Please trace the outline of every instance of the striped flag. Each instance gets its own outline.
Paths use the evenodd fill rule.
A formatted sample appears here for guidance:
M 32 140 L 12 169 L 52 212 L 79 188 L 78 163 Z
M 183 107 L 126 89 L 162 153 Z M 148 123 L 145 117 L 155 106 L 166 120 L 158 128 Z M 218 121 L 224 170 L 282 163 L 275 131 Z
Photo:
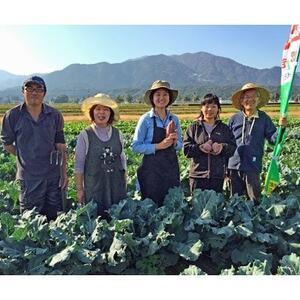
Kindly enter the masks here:
M 280 113 L 281 117 L 287 117 L 288 113 L 288 106 L 292 91 L 293 82 L 298 62 L 300 50 L 300 25 L 292 25 L 291 28 L 289 38 L 285 44 L 282 57 L 281 68 L 281 75 L 280 98 Z M 274 149 L 272 158 L 269 166 L 265 182 L 264 194 L 270 194 L 276 187 L 280 181 L 280 175 L 278 165 L 278 161 L 284 142 L 286 135 L 286 128 L 279 126 L 276 142 Z

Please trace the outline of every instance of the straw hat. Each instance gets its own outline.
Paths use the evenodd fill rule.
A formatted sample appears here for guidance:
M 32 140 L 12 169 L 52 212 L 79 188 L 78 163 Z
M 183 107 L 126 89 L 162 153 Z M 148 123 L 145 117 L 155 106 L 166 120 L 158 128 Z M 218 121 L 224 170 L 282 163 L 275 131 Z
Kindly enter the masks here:
M 147 90 L 144 95 L 144 100 L 147 104 L 152 106 L 151 100 L 150 99 L 150 95 L 152 91 L 162 88 L 166 89 L 170 92 L 172 96 L 168 105 L 171 105 L 176 99 L 178 95 L 178 90 L 174 90 L 170 88 L 170 86 L 169 82 L 162 80 L 158 80 L 154 82 L 153 83 L 150 89 Z
M 232 105 L 239 110 L 242 110 L 242 107 L 240 101 L 242 96 L 245 91 L 252 89 L 256 89 L 259 95 L 258 98 L 257 108 L 263 107 L 263 106 L 267 104 L 270 98 L 270 94 L 268 90 L 253 83 L 247 83 L 239 90 L 234 93 L 231 98 L 232 102 Z
M 114 120 L 112 121 L 116 122 L 118 121 L 120 117 L 119 112 L 119 108 L 115 100 L 110 97 L 109 95 L 101 93 L 99 93 L 92 97 L 90 97 L 85 99 L 82 103 L 81 109 L 85 116 L 90 119 L 90 117 L 89 113 L 92 106 L 96 105 L 100 105 L 108 107 L 112 109 L 114 113 Z

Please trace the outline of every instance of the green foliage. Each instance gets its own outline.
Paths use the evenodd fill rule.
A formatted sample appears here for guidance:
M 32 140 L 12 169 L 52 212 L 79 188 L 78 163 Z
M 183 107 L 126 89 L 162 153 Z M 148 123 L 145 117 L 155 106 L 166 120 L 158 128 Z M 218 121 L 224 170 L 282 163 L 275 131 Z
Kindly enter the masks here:
M 285 255 L 280 262 L 280 266 L 278 268 L 278 274 L 281 275 L 299 275 L 300 273 L 300 256 L 295 255 L 297 254 L 292 253 L 291 255 Z
M 280 165 L 282 169 L 282 182 L 272 197 L 264 197 L 258 206 L 242 197 L 229 198 L 211 191 L 196 190 L 191 197 L 188 193 L 188 161 L 180 152 L 181 187 L 170 189 L 162 207 L 158 207 L 151 199 L 141 200 L 135 189 L 136 169 L 142 158 L 132 153 L 130 146 L 136 122 L 119 122 L 117 125 L 125 136 L 125 151 L 128 158 L 128 198 L 111 207 L 109 213 L 112 220 L 108 221 L 96 216 L 96 204 L 90 203 L 81 207 L 76 204 L 75 184 L 73 180 L 74 149 L 78 133 L 88 125 L 84 122 L 66 124 L 66 136 L 69 158 L 68 173 L 71 179 L 68 194 L 69 208 L 58 216 L 56 220 L 48 223 L 45 217 L 38 214 L 33 210 L 19 215 L 18 198 L 18 184 L 14 182 L 15 159 L 0 151 L 0 274 L 173 274 L 194 275 L 211 274 L 234 275 L 279 274 L 299 274 L 300 236 L 300 163 L 299 159 L 300 145 L 300 121 L 291 122 Z M 272 153 L 266 147 L 265 166 Z M 182 123 L 183 132 L 190 122 L 186 121 Z
M 207 275 L 206 273 L 201 270 L 201 269 L 193 265 L 190 265 L 189 267 L 183 270 L 180 274 L 181 275 Z
M 205 274 L 235 274 L 239 275 L 276 274 L 300 274 L 300 265 L 299 256 L 290 253 L 297 248 L 300 237 L 299 198 L 285 198 L 275 197 L 267 198 L 257 207 L 251 202 L 238 197 L 227 200 L 214 192 L 197 190 L 192 197 L 185 197 L 180 187 L 169 190 L 163 206 L 158 209 L 151 199 L 142 200 L 125 199 L 113 206 L 109 212 L 111 219 L 110 223 L 96 216 L 96 204 L 92 202 L 82 207 L 63 213 L 54 221 L 47 223 L 46 218 L 32 210 L 19 215 L 12 215 L 6 212 L 0 214 L 1 237 L 0 244 L 0 274 L 6 274 Z M 274 205 L 285 206 L 285 215 L 271 212 Z M 189 267 L 190 262 L 194 263 L 194 267 Z

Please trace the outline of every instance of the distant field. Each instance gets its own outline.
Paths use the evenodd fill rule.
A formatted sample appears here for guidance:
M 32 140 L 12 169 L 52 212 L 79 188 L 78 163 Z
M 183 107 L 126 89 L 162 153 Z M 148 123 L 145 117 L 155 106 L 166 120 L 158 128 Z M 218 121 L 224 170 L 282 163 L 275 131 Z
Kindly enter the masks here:
M 142 104 L 120 104 L 120 110 L 121 118 L 124 120 L 133 120 L 137 119 L 140 115 L 149 110 L 149 106 Z M 199 104 L 175 104 L 170 107 L 172 112 L 180 116 L 181 119 L 189 119 L 195 117 L 199 112 Z M 64 116 L 67 121 L 78 120 L 84 119 L 84 118 L 80 109 L 80 104 L 64 104 L 52 105 L 62 112 Z M 275 117 L 279 115 L 279 104 L 269 104 L 262 109 L 267 112 L 270 116 Z M 289 116 L 296 118 L 300 117 L 300 104 L 291 103 L 289 109 Z M 231 105 L 225 104 L 222 107 L 222 116 L 229 116 L 237 111 Z M 2 118 L 3 114 L 9 109 L 15 105 L 12 104 L 0 104 L 0 118 Z

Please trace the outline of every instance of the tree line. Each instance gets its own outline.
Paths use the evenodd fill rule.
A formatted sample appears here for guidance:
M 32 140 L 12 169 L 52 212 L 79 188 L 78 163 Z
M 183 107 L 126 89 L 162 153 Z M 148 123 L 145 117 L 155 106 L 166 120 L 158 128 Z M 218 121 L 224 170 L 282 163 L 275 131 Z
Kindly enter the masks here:
M 238 90 L 240 86 L 208 86 L 194 87 L 178 87 L 179 93 L 178 97 L 176 101 L 184 103 L 196 103 L 200 101 L 205 94 L 210 93 L 214 93 L 220 98 L 224 100 L 228 100 L 231 96 L 235 90 Z M 109 94 L 115 98 L 118 103 L 143 103 L 143 97 L 144 89 L 126 89 L 122 90 L 116 90 L 102 91 Z M 81 97 L 71 96 L 66 94 L 56 95 L 52 95 L 50 90 L 47 96 L 46 94 L 46 102 L 55 104 L 64 103 L 80 103 L 84 99 L 92 95 L 91 93 L 87 93 L 85 96 Z M 14 96 L 0 96 L 0 103 L 15 103 L 22 102 L 23 98 L 21 94 Z M 271 93 L 271 102 L 278 102 L 280 95 L 280 87 L 267 86 Z M 295 86 L 292 93 L 291 101 L 298 103 L 300 103 L 300 86 Z

